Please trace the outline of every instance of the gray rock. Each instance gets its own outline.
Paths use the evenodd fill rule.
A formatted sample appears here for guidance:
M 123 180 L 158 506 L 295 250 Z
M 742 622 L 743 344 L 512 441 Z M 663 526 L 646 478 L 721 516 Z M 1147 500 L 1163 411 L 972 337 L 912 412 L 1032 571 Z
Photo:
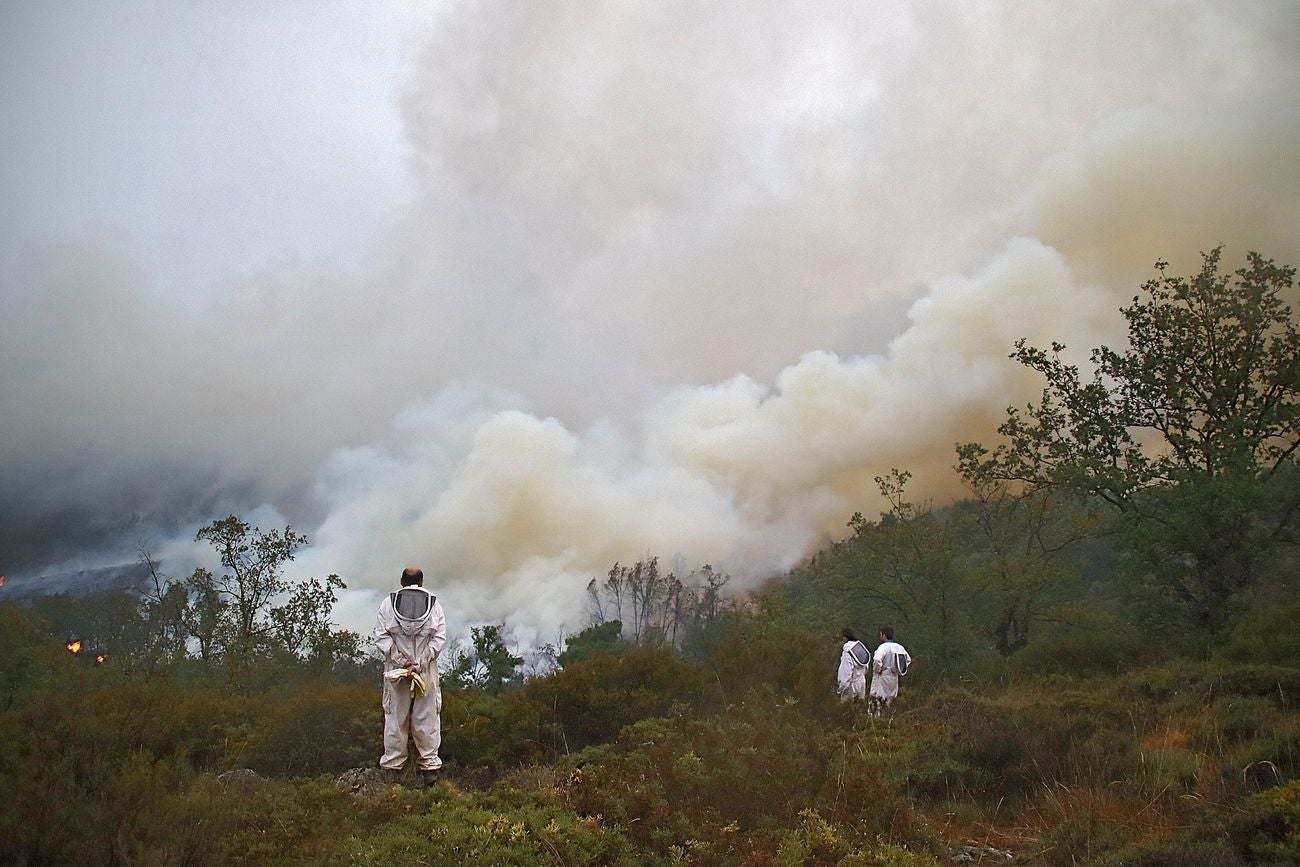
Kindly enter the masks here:
M 335 784 L 354 795 L 369 795 L 382 793 L 397 785 L 402 785 L 412 788 L 419 787 L 421 783 L 415 773 L 409 769 L 398 772 L 391 772 L 375 767 L 349 769 L 335 778 Z
M 974 864 L 1009 863 L 1014 861 L 1014 855 L 1010 851 L 1000 850 L 993 847 L 969 845 L 957 847 L 956 853 L 952 857 L 952 861 L 957 864 Z

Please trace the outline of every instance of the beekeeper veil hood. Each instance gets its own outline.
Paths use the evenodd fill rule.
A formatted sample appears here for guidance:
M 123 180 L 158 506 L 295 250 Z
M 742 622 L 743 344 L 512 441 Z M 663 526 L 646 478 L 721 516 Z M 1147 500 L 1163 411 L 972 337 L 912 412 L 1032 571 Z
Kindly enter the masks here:
M 434 595 L 423 588 L 423 574 L 421 569 L 409 568 L 402 573 L 402 589 L 392 594 L 393 609 L 398 621 L 404 625 L 415 625 L 426 619 L 433 605 Z

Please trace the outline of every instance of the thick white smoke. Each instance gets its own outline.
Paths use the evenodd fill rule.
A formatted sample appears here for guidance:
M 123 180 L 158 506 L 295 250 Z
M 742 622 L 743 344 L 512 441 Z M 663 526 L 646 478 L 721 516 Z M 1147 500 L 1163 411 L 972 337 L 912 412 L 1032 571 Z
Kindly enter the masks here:
M 420 36 L 422 46 L 384 100 L 400 98 L 410 185 L 380 220 L 349 228 L 345 203 L 333 228 L 359 250 L 346 266 L 289 253 L 268 261 L 192 237 L 198 262 L 230 256 L 228 265 L 178 287 L 137 228 L 36 245 L 1 276 L 0 479 L 6 556 L 32 570 L 69 553 L 92 530 L 118 542 L 161 517 L 181 526 L 267 504 L 313 538 L 302 572 L 339 572 L 359 591 L 342 605 L 350 627 L 364 626 L 374 594 L 410 562 L 425 567 L 456 620 L 508 619 L 547 641 L 556 627 L 579 628 L 586 579 L 647 552 L 756 579 L 791 566 L 875 504 L 873 477 L 896 465 L 917 471 L 916 494 L 954 495 L 954 441 L 990 438 L 1007 405 L 1032 397 L 1036 386 L 1006 357 L 1016 338 L 1066 341 L 1076 353 L 1120 338 L 1116 311 L 1161 257 L 1188 271 L 1200 251 L 1225 242 L 1230 263 L 1251 247 L 1286 262 L 1300 261 L 1300 116 L 1293 97 L 1300 75 L 1292 48 L 1300 12 L 1196 1 L 1153 7 L 938 7 L 902 1 L 881 4 L 583 3 L 447 6 Z M 346 152 L 336 166 L 313 161 L 299 183 L 313 191 L 347 176 Z M 268 213 L 295 207 L 256 196 L 256 223 L 272 232 Z M 118 154 L 120 172 L 149 176 L 151 164 Z M 365 62 L 335 47 L 329 62 Z
M 511 406 L 510 398 L 455 389 L 402 416 L 386 444 L 336 453 L 319 476 L 317 494 L 333 506 L 307 562 L 385 583 L 405 559 L 418 562 L 470 619 L 516 618 L 530 625 L 581 627 L 584 583 L 614 563 L 653 553 L 699 565 L 709 561 L 743 579 L 762 578 L 788 568 L 842 530 L 851 511 L 875 503 L 873 477 L 893 466 L 918 468 L 922 493 L 952 493 L 953 442 L 972 431 L 991 431 L 1003 409 L 1023 392 L 1019 371 L 1005 356 L 1020 335 L 1043 341 L 1065 333 L 1089 343 L 1102 336 L 1110 311 L 1103 294 L 1078 288 L 1059 255 L 1030 238 L 1013 241 L 974 277 L 944 280 L 911 308 L 909 328 L 881 355 L 844 359 L 825 351 L 812 352 L 782 371 L 771 388 L 742 375 L 714 385 L 675 389 L 651 405 L 636 425 L 602 423 L 580 432 Z

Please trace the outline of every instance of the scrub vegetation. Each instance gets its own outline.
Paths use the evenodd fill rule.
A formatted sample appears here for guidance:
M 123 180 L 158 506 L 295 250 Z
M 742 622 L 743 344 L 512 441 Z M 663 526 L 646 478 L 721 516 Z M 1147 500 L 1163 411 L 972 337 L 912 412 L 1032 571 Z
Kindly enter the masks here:
M 1125 309 L 1131 345 L 1094 351 L 1088 374 L 1061 361 L 1063 348 L 1016 347 L 1013 356 L 1047 381 L 1041 401 L 1011 411 L 991 444 L 959 444 L 954 461 L 970 495 L 943 508 L 910 499 L 905 468 L 876 479 L 888 507 L 877 519 L 846 515 L 848 536 L 753 594 L 733 593 L 726 575 L 708 566 L 678 575 L 653 558 L 613 567 L 588 585 L 591 626 L 532 669 L 499 627 L 475 628 L 470 646 L 444 656 L 443 779 L 428 790 L 402 785 L 355 791 L 339 774 L 376 763 L 381 729 L 378 674 L 357 637 L 329 625 L 335 576 L 302 592 L 279 584 L 278 569 L 304 541 L 289 530 L 266 534 L 231 517 L 199 534 L 219 548 L 227 574 L 158 581 L 152 594 L 0 606 L 0 862 L 7 864 L 547 864 L 928 865 L 968 864 L 1223 865 L 1300 863 L 1300 550 L 1300 341 L 1287 300 L 1293 273 L 1253 255 L 1236 274 L 1221 275 L 1217 251 L 1191 279 L 1160 275 Z M 892 719 L 875 719 L 833 694 L 842 625 L 868 635 L 889 622 L 915 657 Z

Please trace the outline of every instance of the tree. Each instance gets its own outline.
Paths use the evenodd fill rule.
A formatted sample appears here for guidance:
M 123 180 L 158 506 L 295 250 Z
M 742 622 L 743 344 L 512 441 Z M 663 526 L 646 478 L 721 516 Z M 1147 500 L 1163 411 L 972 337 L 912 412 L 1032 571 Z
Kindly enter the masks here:
M 359 636 L 349 631 L 332 629 L 331 616 L 338 592 L 347 587 L 338 575 L 330 574 L 322 584 L 316 577 L 294 584 L 283 577 L 283 569 L 308 539 L 290 530 L 264 532 L 232 515 L 199 529 L 195 539 L 210 542 L 218 552 L 223 571 L 219 576 L 205 568 L 198 568 L 182 583 L 160 579 L 147 553 L 142 554 L 156 585 L 145 601 L 145 611 L 160 633 L 159 642 L 166 646 L 183 633 L 185 641 L 194 641 L 199 658 L 212 661 L 231 653 L 242 656 L 278 652 L 335 663 L 354 664 L 362 655 Z M 171 622 L 172 607 L 181 604 L 180 627 Z
M 524 659 L 511 653 L 506 646 L 501 625 L 486 625 L 471 628 L 472 651 L 468 653 L 461 651 L 456 654 L 452 667 L 447 673 L 448 680 L 455 685 L 481 689 L 490 694 L 499 693 L 513 676 L 516 668 L 524 663 Z
M 1007 657 L 1028 646 L 1034 623 L 1050 618 L 1045 605 L 1075 571 L 1069 555 L 1095 534 L 1094 510 L 1067 490 L 1041 487 L 1029 489 L 990 476 L 980 461 L 981 451 L 968 445 L 959 448 L 958 471 L 973 496 L 953 506 L 954 518 L 970 545 L 969 580 L 974 593 L 991 607 L 991 619 L 981 618 L 992 633 L 998 653 Z
M 557 662 L 562 666 L 566 666 L 597 653 L 613 654 L 618 652 L 626 646 L 620 637 L 623 624 L 617 620 L 612 620 L 590 626 L 567 640 L 565 650 L 559 654 Z
M 1090 379 L 1060 357 L 1066 346 L 1055 342 L 1045 351 L 1018 340 L 1012 357 L 1048 380 L 1039 402 L 1011 409 L 998 431 L 1005 440 L 990 452 L 978 443 L 960 446 L 965 467 L 982 477 L 1012 483 L 1027 492 L 1063 487 L 1098 498 L 1123 514 L 1121 526 L 1133 567 L 1149 585 L 1180 605 L 1199 627 L 1212 632 L 1226 623 L 1234 597 L 1257 580 L 1279 544 L 1294 541 L 1300 502 L 1296 460 L 1300 437 L 1300 332 L 1282 295 L 1293 288 L 1294 268 L 1280 267 L 1252 251 L 1245 267 L 1230 275 L 1220 274 L 1220 248 L 1204 255 L 1201 272 L 1189 278 L 1169 275 L 1166 262 L 1156 263 L 1157 274 L 1121 312 L 1128 324 L 1128 347 L 1121 352 L 1105 346 L 1092 350 Z
M 672 647 L 680 647 L 689 631 L 697 630 L 716 620 L 727 606 L 722 590 L 731 577 L 706 564 L 683 580 L 675 573 L 662 574 L 656 556 L 648 556 L 629 567 L 616 562 L 610 569 L 603 584 L 593 577 L 587 586 L 590 627 L 616 621 L 620 623 L 625 638 L 634 645 L 666 644 Z
M 191 633 L 187 624 L 187 610 L 190 602 L 184 585 L 161 573 L 158 564 L 142 544 L 138 551 L 140 563 L 148 570 L 150 583 L 140 603 L 140 615 L 146 624 L 147 636 L 146 658 L 150 662 L 168 663 L 184 658 L 187 654 Z
M 270 608 L 269 615 L 273 634 L 285 651 L 301 658 L 325 656 L 351 658 L 360 650 L 358 645 L 354 650 L 346 636 L 356 634 L 339 632 L 332 629 L 330 619 L 333 606 L 337 599 L 336 591 L 347 587 L 337 574 L 330 574 L 323 585 L 317 578 L 310 578 L 297 584 L 283 604 Z
M 848 524 L 856 531 L 853 541 L 866 556 L 858 562 L 857 595 L 873 609 L 896 624 L 907 624 L 913 634 L 919 629 L 928 634 L 935 658 L 947 665 L 964 654 L 965 615 L 963 609 L 968 600 L 964 584 L 966 551 L 957 538 L 957 528 L 944 516 L 936 514 L 929 504 L 910 501 L 905 490 L 912 473 L 894 468 L 887 477 L 875 476 L 875 481 L 889 508 L 876 523 L 867 522 L 860 513 L 855 513 Z
M 308 541 L 305 537 L 295 533 L 287 525 L 283 533 L 273 530 L 265 533 L 232 515 L 200 529 L 195 540 L 207 541 L 217 549 L 224 572 L 211 583 L 225 603 L 229 604 L 228 612 L 232 619 L 232 640 L 237 646 L 250 648 L 273 632 L 275 625 L 268 616 L 271 601 L 290 589 L 282 574 L 283 566 L 294 559 L 296 552 Z

